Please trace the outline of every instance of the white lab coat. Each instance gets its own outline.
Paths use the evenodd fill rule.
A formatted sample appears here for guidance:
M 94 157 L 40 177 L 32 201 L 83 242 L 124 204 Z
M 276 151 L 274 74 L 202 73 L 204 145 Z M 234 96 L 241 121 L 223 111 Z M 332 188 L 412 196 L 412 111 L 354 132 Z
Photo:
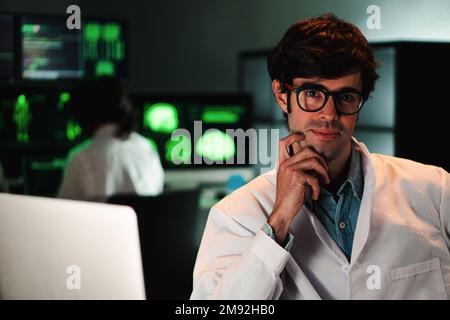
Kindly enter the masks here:
M 68 199 L 79 200 L 105 201 L 108 197 L 117 194 L 156 195 L 162 192 L 164 183 L 164 174 L 158 153 L 151 149 L 149 142 L 142 136 L 133 131 L 125 141 L 114 136 L 116 128 L 114 124 L 108 124 L 99 128 L 95 133 L 92 139 L 74 148 L 70 153 L 64 179 L 59 193 L 59 197 Z
M 263 174 L 225 198 L 211 209 L 195 265 L 192 299 L 446 299 L 450 297 L 450 175 L 441 168 L 422 164 L 404 159 L 369 153 L 365 145 L 354 140 L 361 154 L 365 185 L 353 245 L 350 263 L 314 214 L 304 206 L 291 224 L 290 232 L 295 238 L 289 253 L 264 233 L 261 229 L 274 207 L 276 185 L 276 170 Z

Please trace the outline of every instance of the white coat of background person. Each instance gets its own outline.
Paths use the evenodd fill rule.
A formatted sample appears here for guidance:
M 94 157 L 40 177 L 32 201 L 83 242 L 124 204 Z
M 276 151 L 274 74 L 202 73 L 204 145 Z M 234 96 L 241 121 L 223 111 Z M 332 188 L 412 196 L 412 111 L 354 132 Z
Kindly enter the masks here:
M 84 142 L 72 149 L 69 153 L 64 179 L 59 192 L 59 197 L 68 199 L 98 201 L 104 201 L 110 196 L 120 194 L 155 195 L 159 194 L 163 191 L 164 175 L 158 153 L 152 149 L 147 139 L 134 131 L 135 120 L 132 106 L 125 94 L 122 86 L 117 79 L 109 77 L 102 77 L 82 84 L 74 89 L 70 109 L 73 115 L 89 138 Z
M 356 27 L 330 14 L 313 19 L 301 20 L 290 28 L 269 56 L 268 67 L 273 83 L 273 91 L 279 106 L 287 115 L 291 134 L 279 142 L 279 158 L 276 169 L 260 176 L 222 200 L 211 209 L 200 246 L 194 270 L 192 299 L 448 299 L 450 294 L 450 180 L 448 172 L 441 168 L 399 158 L 370 153 L 364 144 L 352 137 L 359 111 L 372 90 L 378 76 L 375 71 L 376 64 L 366 39 Z

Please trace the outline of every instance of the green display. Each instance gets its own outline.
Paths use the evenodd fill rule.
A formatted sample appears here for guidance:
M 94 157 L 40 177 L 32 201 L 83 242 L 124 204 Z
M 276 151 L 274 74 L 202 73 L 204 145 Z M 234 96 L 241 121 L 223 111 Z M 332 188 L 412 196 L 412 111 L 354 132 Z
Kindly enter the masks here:
M 239 122 L 242 111 L 242 108 L 229 106 L 225 107 L 216 106 L 214 107 L 206 107 L 202 114 L 202 121 L 206 123 L 219 123 L 234 124 Z
M 32 117 L 29 108 L 29 104 L 27 99 L 25 95 L 20 94 L 17 99 L 14 106 L 14 120 L 16 124 L 16 138 L 18 142 L 25 143 L 29 141 L 29 136 L 28 131 L 30 122 Z
M 227 134 L 221 131 L 217 130 L 212 130 L 205 132 L 203 136 L 196 142 L 195 151 L 198 155 L 211 160 L 215 161 L 226 160 L 234 156 L 236 152 L 236 150 L 233 138 Z
M 67 124 L 66 131 L 67 140 L 72 141 L 80 135 L 82 131 L 81 127 L 77 124 L 70 120 L 69 120 Z
M 23 24 L 21 30 L 23 34 L 37 33 L 40 29 L 40 25 L 38 24 Z
M 124 72 L 119 65 L 125 61 L 125 51 L 124 32 L 121 24 L 113 22 L 89 22 L 84 25 L 83 40 L 84 40 L 83 51 L 85 61 L 89 63 L 90 67 L 92 66 L 92 70 L 88 70 L 88 76 L 92 71 L 95 76 L 111 75 L 115 75 L 121 72 Z
M 160 102 L 160 103 L 151 104 L 144 106 L 144 114 L 143 121 L 144 127 L 148 128 L 154 132 L 165 133 L 171 133 L 178 128 L 179 121 L 177 109 L 173 105 L 169 103 Z
M 98 57 L 98 53 L 97 42 L 99 41 L 101 34 L 101 28 L 100 24 L 94 23 L 88 23 L 83 27 L 84 33 L 84 55 L 85 59 L 97 59 Z
M 65 104 L 70 101 L 71 96 L 70 93 L 66 92 L 63 92 L 59 95 L 58 104 L 57 106 L 60 111 L 63 109 Z
M 95 75 L 98 76 L 111 76 L 115 74 L 115 68 L 114 64 L 110 61 L 105 60 L 101 60 L 96 63 L 95 70 Z

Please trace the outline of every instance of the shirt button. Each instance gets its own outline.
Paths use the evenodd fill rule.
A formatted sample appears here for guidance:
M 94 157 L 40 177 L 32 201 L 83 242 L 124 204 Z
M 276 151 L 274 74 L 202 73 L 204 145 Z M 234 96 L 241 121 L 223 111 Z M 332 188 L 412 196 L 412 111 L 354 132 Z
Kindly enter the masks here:
M 344 221 L 343 223 L 342 220 L 339 224 L 339 228 L 341 229 L 345 229 L 346 225 Z
M 347 265 L 343 265 L 342 268 L 344 272 L 348 272 L 349 268 Z

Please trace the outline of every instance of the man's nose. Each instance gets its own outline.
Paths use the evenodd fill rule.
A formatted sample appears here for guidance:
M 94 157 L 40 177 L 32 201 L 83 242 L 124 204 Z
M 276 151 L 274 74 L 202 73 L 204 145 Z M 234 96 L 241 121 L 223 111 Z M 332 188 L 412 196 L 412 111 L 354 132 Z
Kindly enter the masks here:
M 319 115 L 322 120 L 326 121 L 330 121 L 338 119 L 339 115 L 335 106 L 335 102 L 332 96 L 330 96 L 327 101 L 325 106 L 319 111 Z

